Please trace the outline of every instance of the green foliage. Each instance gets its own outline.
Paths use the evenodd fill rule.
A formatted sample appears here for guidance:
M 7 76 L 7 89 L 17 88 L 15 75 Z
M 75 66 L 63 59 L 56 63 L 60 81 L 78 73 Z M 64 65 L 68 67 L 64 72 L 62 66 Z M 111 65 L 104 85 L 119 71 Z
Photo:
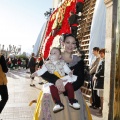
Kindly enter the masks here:
M 25 55 L 17 55 L 16 58 L 26 59 L 28 57 Z

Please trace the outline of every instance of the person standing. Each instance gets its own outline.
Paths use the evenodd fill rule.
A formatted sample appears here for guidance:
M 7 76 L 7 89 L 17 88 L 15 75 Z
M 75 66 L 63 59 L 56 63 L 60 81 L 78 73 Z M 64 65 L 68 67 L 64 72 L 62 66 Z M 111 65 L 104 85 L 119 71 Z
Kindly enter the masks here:
M 79 16 L 73 13 L 75 12 L 71 11 L 70 14 L 70 16 L 68 20 L 71 30 L 71 33 L 76 37 L 77 36 L 77 32 L 78 20 Z
M 101 107 L 98 113 L 96 114 L 102 116 L 103 104 L 103 97 L 104 83 L 104 73 L 105 59 L 105 49 L 100 49 L 99 54 L 100 54 L 100 58 L 101 58 L 98 65 L 95 73 L 93 78 L 94 84 L 94 88 L 92 88 L 97 90 L 97 93 L 100 98 L 100 105 Z
M 10 70 L 11 66 L 11 59 L 9 55 L 8 58 L 7 57 L 6 61 L 7 66 Z
M 38 68 L 41 69 L 44 62 L 43 59 L 42 54 L 41 53 L 39 59 L 38 57 L 39 61 L 38 64 Z M 44 84 L 43 80 L 40 76 L 39 80 L 39 84 L 42 85 Z
M 21 61 L 22 63 L 20 56 L 17 61 L 18 65 L 18 68 L 20 71 L 21 67 Z
M 0 94 L 1 98 L 0 103 L 0 114 L 2 112 L 3 108 L 4 108 L 6 103 L 8 100 L 8 95 L 7 82 L 7 78 L 5 74 L 6 72 L 7 74 L 8 70 L 4 56 L 1 54 L 0 55 Z
M 13 69 L 17 68 L 16 67 L 16 64 L 17 62 L 15 57 L 11 59 L 13 65 Z
M 28 64 L 29 60 L 26 56 L 25 61 L 26 64 L 25 65 L 26 69 L 28 69 Z
M 76 14 L 78 14 L 83 11 L 84 0 L 76 0 Z
M 99 49 L 99 47 L 94 47 L 93 50 L 93 55 L 95 56 L 90 67 L 89 73 L 90 75 L 90 79 L 92 94 L 92 105 L 90 107 L 94 109 L 101 107 L 100 106 L 100 98 L 97 94 L 97 90 L 93 90 L 93 83 L 92 79 L 96 71 L 98 64 L 100 60 Z
M 30 68 L 30 72 L 31 74 L 35 72 L 36 60 L 34 56 L 34 53 L 32 53 L 32 55 L 29 61 L 28 66 Z M 30 86 L 33 87 L 36 85 L 34 84 L 33 83 L 34 77 L 31 77 L 31 82 Z

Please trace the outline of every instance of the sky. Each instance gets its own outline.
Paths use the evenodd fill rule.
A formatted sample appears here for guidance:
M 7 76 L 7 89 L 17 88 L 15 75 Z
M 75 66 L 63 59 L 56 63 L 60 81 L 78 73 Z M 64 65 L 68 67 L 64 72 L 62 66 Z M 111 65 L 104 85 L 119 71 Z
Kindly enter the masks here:
M 6 49 L 8 46 L 9 45 L 14 45 L 18 47 L 22 46 L 21 47 L 22 52 L 24 52 L 31 53 L 33 49 L 34 48 L 32 48 L 36 41 L 39 33 L 42 26 L 46 20 L 44 13 L 50 10 L 48 9 L 53 7 L 52 0 L 0 0 L 0 44 L 2 45 L 4 44 Z

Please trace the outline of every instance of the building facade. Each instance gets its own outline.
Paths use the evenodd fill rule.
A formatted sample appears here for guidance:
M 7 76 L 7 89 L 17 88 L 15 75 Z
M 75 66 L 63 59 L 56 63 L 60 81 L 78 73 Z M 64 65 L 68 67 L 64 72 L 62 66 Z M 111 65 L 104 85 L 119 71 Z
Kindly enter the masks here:
M 53 8 L 56 8 L 60 2 L 64 1 L 62 0 L 53 0 Z

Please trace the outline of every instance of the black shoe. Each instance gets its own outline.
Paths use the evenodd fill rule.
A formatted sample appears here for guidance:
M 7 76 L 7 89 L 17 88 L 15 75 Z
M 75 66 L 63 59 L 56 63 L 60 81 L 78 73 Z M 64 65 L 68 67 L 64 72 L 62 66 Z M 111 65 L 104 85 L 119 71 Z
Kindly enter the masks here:
M 88 107 L 90 107 L 91 108 L 96 109 L 98 108 L 92 105 Z
M 41 82 L 38 84 L 42 85 L 45 83 Z
M 91 108 L 95 107 L 91 105 L 89 107 Z
M 35 87 L 35 84 L 32 85 L 30 84 L 31 87 Z
M 93 106 L 93 109 L 97 109 L 97 107 L 95 106 Z

